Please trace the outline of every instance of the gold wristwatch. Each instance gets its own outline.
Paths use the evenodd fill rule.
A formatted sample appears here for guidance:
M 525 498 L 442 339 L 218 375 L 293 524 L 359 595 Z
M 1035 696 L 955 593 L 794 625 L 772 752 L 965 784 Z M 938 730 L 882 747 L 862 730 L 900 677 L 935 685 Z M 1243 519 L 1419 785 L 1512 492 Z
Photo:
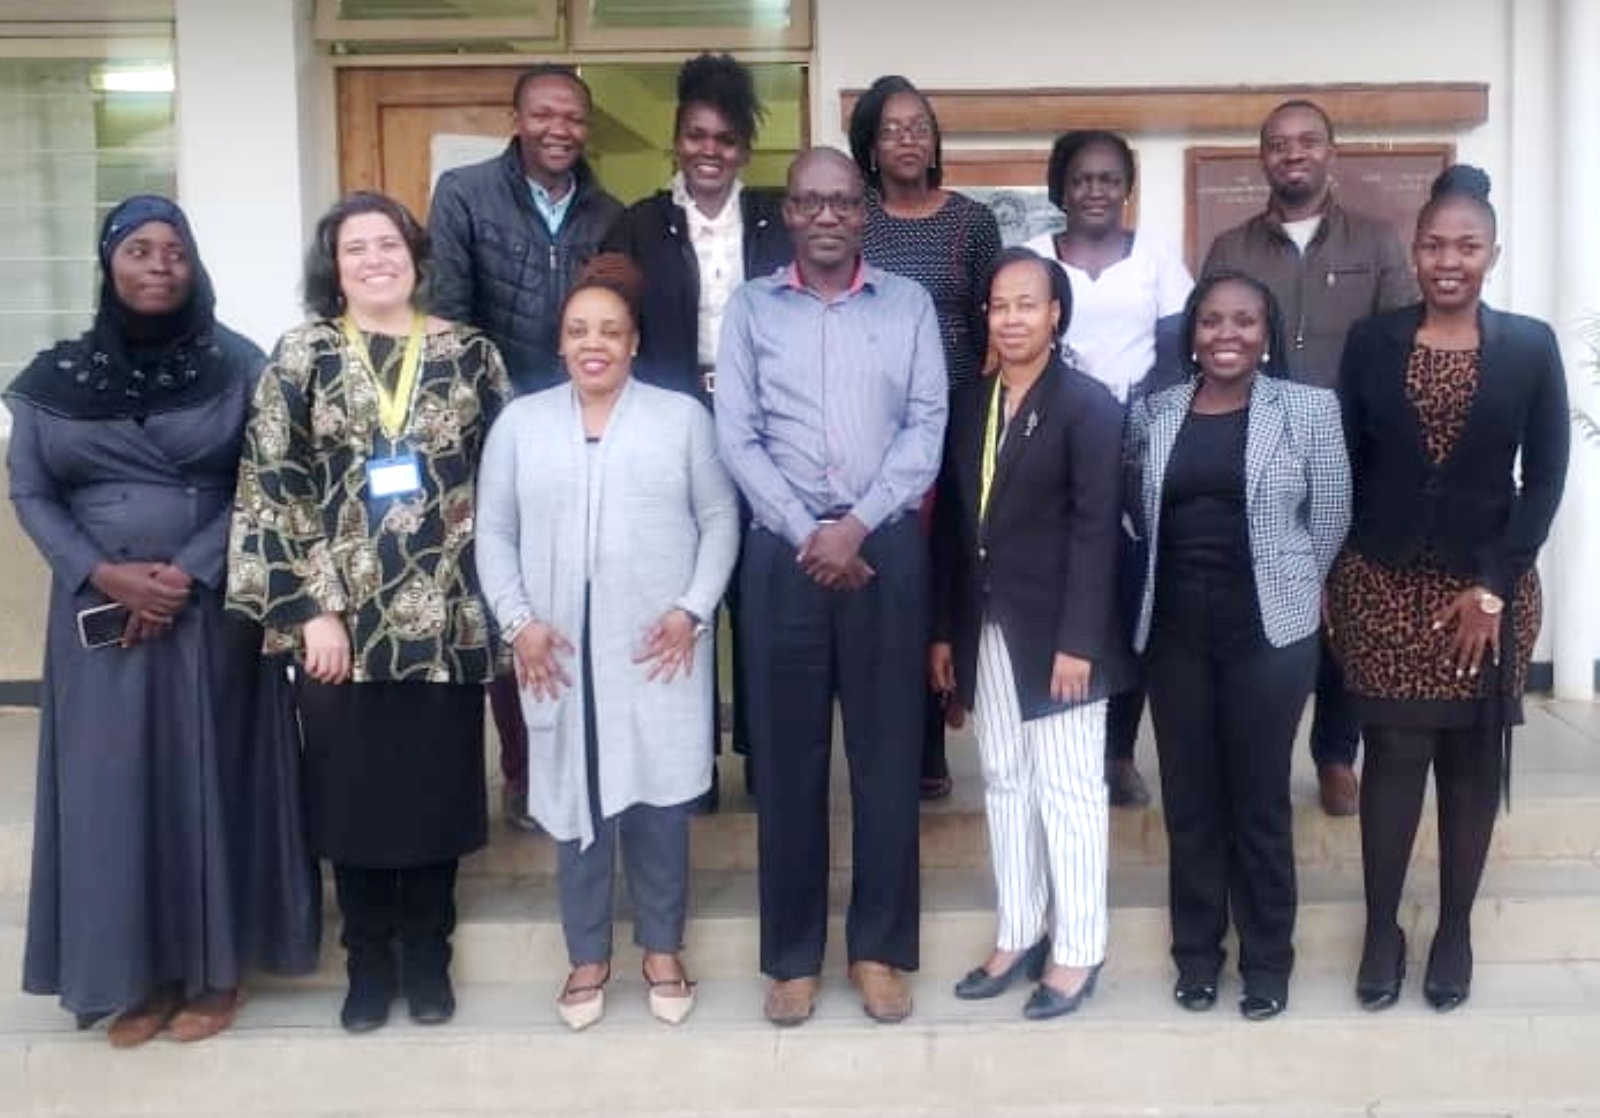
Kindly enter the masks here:
M 1477 600 L 1479 608 L 1484 614 L 1492 616 L 1500 615 L 1506 606 L 1503 599 L 1489 591 L 1484 590 L 1479 592 Z

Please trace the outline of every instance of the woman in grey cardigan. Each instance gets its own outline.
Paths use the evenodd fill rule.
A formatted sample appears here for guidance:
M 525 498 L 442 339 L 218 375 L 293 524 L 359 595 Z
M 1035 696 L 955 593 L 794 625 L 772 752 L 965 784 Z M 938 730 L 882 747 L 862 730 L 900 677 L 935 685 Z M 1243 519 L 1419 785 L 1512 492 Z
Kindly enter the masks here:
M 714 712 L 708 626 L 737 557 L 738 521 L 734 487 L 717 459 L 710 415 L 692 399 L 633 380 L 631 363 L 638 343 L 636 270 L 626 258 L 608 254 L 592 263 L 563 306 L 559 340 L 570 383 L 514 401 L 491 431 L 479 478 L 477 560 L 485 596 L 514 655 L 529 739 L 529 813 L 559 842 L 558 867 L 564 931 L 572 970 L 556 1006 L 563 1021 L 578 1030 L 601 1019 L 610 971 L 613 868 L 619 843 L 632 899 L 651 1013 L 670 1024 L 682 1021 L 693 1006 L 693 988 L 679 959 L 687 898 L 689 803 L 710 787 L 712 756 L 703 748 Z

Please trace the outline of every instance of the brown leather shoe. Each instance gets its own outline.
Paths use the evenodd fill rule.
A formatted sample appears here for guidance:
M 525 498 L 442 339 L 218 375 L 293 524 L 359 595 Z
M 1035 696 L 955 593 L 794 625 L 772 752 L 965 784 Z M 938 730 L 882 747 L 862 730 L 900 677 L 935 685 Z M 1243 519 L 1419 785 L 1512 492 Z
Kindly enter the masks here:
M 186 1003 L 170 1023 L 170 1034 L 174 1040 L 185 1043 L 194 1043 L 216 1035 L 230 1028 L 235 1020 L 242 997 L 238 989 L 207 993 Z
M 1359 781 L 1352 767 L 1345 764 L 1331 764 L 1318 767 L 1320 804 L 1325 813 L 1332 817 L 1347 817 L 1356 815 L 1359 810 Z
M 183 1007 L 181 990 L 175 986 L 161 986 L 141 1002 L 119 1014 L 108 1029 L 108 1040 L 113 1047 L 121 1049 L 140 1046 L 153 1039 L 163 1031 Z
M 912 999 L 899 972 L 886 964 L 870 961 L 862 961 L 850 965 L 850 978 L 861 996 L 864 1012 L 874 1020 L 885 1024 L 899 1023 L 912 1013 Z
M 768 1021 L 779 1027 L 795 1027 L 807 1021 L 813 1015 L 819 984 L 818 978 L 813 976 L 795 979 L 774 981 L 769 989 L 763 1010 Z

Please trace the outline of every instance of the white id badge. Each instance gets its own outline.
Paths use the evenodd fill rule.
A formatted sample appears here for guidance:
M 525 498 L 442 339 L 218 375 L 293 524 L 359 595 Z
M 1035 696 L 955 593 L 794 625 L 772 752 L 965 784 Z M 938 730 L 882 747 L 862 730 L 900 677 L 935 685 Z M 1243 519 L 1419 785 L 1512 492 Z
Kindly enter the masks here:
M 375 498 L 403 497 L 419 491 L 422 487 L 419 461 L 413 452 L 390 457 L 369 460 L 366 465 L 369 496 Z

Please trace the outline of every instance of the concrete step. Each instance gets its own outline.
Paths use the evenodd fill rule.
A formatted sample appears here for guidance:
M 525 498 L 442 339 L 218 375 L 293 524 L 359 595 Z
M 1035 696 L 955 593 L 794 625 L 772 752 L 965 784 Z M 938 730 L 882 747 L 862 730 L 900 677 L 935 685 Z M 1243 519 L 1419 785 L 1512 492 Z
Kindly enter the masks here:
M 1474 949 L 1481 962 L 1600 961 L 1600 866 L 1545 864 L 1491 866 L 1475 914 Z M 458 893 L 459 920 L 455 938 L 455 975 L 465 983 L 561 981 L 568 970 L 555 888 L 544 879 L 464 879 Z M 690 923 L 686 933 L 687 960 L 696 977 L 723 978 L 750 975 L 759 970 L 759 924 L 754 873 L 698 872 L 693 880 Z M 994 934 L 993 889 L 987 871 L 929 870 L 924 872 L 923 971 L 941 981 L 952 981 L 987 955 Z M 1299 958 L 1308 965 L 1341 965 L 1353 972 L 1359 957 L 1364 916 L 1359 872 L 1317 869 L 1301 873 L 1296 939 Z M 1169 941 L 1164 872 L 1142 868 L 1118 869 L 1112 877 L 1109 955 L 1115 967 L 1167 968 Z M 1435 874 L 1418 869 L 1400 915 L 1418 968 L 1424 962 L 1437 917 Z M 0 894 L 0 974 L 20 974 L 25 935 L 25 899 Z M 296 979 L 260 978 L 265 985 L 336 986 L 343 983 L 343 953 L 338 944 L 338 914 L 328 902 L 321 965 L 315 974 Z M 636 974 L 639 965 L 624 893 L 614 936 L 618 973 Z M 834 874 L 830 949 L 843 952 L 848 875 Z
M 776 1031 L 759 1018 L 764 984 L 754 977 L 706 979 L 690 1021 L 674 1030 L 647 1018 L 642 983 L 622 974 L 609 989 L 607 1019 L 586 1034 L 570 1035 L 554 1018 L 549 984 L 462 986 L 456 1022 L 427 1030 L 401 1020 L 376 1034 L 350 1039 L 334 1026 L 339 996 L 336 990 L 264 990 L 246 1004 L 234 1031 L 192 1048 L 160 1040 L 132 1054 L 113 1052 L 99 1030 L 80 1034 L 43 999 L 0 998 L 0 1115 L 61 1118 L 348 1116 L 463 1118 L 471 1116 L 829 1114 L 881 1115 L 1188 1116 L 1595 1114 L 1600 1096 L 1592 1055 L 1600 1044 L 1600 963 L 1480 963 L 1470 1004 L 1448 1017 L 1433 1014 L 1412 982 L 1396 1009 L 1372 1016 L 1355 1007 L 1346 970 L 1307 968 L 1296 979 L 1288 1012 L 1268 1024 L 1245 1023 L 1231 1008 L 1238 989 L 1229 983 L 1216 1012 L 1189 1015 L 1172 1004 L 1165 975 L 1108 971 L 1095 998 L 1075 1017 L 1037 1025 L 1020 1019 L 1021 990 L 989 1003 L 958 1003 L 940 981 L 914 980 L 917 1014 L 898 1027 L 867 1022 L 841 975 L 828 974 L 815 1020 L 800 1029 Z
M 1591 716 L 1590 703 L 1530 707 L 1530 724 L 1520 738 L 1512 808 L 1497 824 L 1493 856 L 1496 861 L 1600 861 L 1600 716 Z M 975 742 L 966 734 L 950 738 L 950 755 L 957 786 L 951 799 L 925 806 L 922 815 L 922 865 L 932 869 L 987 868 L 988 852 Z M 36 713 L 0 711 L 0 892 L 25 890 L 30 873 Z M 724 802 L 720 813 L 694 820 L 692 862 L 699 871 L 754 871 L 757 867 L 755 803 L 743 791 L 742 759 L 725 757 L 722 762 Z M 1293 782 L 1297 860 L 1303 867 L 1344 866 L 1360 862 L 1359 825 L 1355 819 L 1329 819 L 1317 806 L 1314 772 L 1300 749 Z M 554 871 L 554 848 L 549 838 L 512 831 L 499 816 L 499 785 L 491 790 L 491 845 L 464 861 L 465 875 L 525 878 L 547 876 Z M 1117 866 L 1164 867 L 1168 849 L 1159 803 L 1146 809 L 1111 811 L 1112 857 Z M 852 857 L 843 761 L 835 765 L 836 785 L 830 849 L 835 868 L 847 868 Z M 1417 841 L 1418 858 L 1426 865 L 1437 862 L 1436 828 L 1432 810 L 1427 810 Z M 1157 768 L 1153 756 L 1140 761 L 1153 790 L 1157 792 Z M 1142 754 L 1152 751 L 1148 738 L 1140 743 Z

